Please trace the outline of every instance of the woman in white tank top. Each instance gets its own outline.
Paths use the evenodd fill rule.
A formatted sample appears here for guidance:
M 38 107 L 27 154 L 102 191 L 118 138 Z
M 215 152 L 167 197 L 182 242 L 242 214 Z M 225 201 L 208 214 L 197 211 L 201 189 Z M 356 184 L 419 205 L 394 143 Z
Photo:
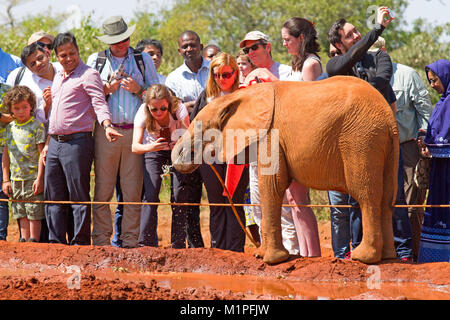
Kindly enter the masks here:
M 320 77 L 322 70 L 320 59 L 317 54 L 319 51 L 319 45 L 317 41 L 317 34 L 313 24 L 308 20 L 301 18 L 293 17 L 286 21 L 283 26 L 281 32 L 283 44 L 292 56 L 292 70 L 287 80 L 292 81 L 313 81 Z M 321 256 L 320 243 L 316 218 L 311 208 L 305 207 L 292 207 L 292 214 L 299 243 L 300 253 L 303 256 Z M 287 198 L 290 204 L 305 205 L 310 204 L 309 193 L 309 189 L 295 181 L 292 182 L 286 193 Z

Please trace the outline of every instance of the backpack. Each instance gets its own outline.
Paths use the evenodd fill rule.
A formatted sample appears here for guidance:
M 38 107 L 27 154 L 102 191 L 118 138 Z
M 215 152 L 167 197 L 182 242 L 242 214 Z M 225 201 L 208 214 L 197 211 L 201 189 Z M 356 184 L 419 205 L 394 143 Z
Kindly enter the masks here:
M 133 48 L 131 48 L 133 51 L 134 58 L 139 69 L 143 77 L 144 83 L 145 81 L 145 64 L 143 60 L 142 53 L 138 51 Z M 98 56 L 96 61 L 95 68 L 99 73 L 101 73 L 106 63 L 107 58 L 106 51 L 106 50 L 98 53 Z
M 14 83 L 14 87 L 15 86 L 19 85 L 23 77 L 26 67 L 22 66 L 24 67 L 20 67 L 20 69 L 16 76 Z

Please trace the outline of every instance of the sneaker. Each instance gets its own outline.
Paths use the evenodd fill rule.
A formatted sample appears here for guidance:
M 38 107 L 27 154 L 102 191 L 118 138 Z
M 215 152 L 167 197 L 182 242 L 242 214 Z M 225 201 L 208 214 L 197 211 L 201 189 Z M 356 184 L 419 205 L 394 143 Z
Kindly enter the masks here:
M 38 241 L 37 240 L 33 238 L 29 238 L 28 242 L 33 242 L 37 243 Z
M 412 257 L 403 257 L 399 259 L 402 261 L 400 262 L 408 263 L 412 263 L 413 261 Z
M 351 252 L 350 251 L 348 252 L 344 255 L 344 260 L 350 260 L 351 258 Z
M 20 238 L 19 241 L 20 242 L 26 242 L 28 241 L 24 238 Z

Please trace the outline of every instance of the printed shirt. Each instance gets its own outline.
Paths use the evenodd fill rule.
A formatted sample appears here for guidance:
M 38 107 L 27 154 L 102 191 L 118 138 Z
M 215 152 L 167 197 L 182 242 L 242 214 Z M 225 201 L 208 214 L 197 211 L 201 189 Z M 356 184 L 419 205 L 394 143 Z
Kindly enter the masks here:
M 91 132 L 96 118 L 101 125 L 104 120 L 111 118 L 105 98 L 103 89 L 103 85 L 98 72 L 88 67 L 81 60 L 79 64 L 67 77 L 62 69 L 55 76 L 51 90 L 52 92 L 52 106 L 49 117 L 49 134 L 59 134 L 63 135 L 81 132 Z
M 43 90 L 47 88 L 52 86 L 53 81 L 41 77 L 33 73 L 27 68 L 26 68 L 22 78 L 19 84 L 30 88 L 36 96 L 36 105 L 35 116 L 37 120 L 45 124 L 49 123 L 48 122 L 48 118 L 45 117 L 44 106 L 44 100 L 42 96 Z M 21 68 L 17 68 L 9 74 L 6 82 L 9 86 L 13 87 L 17 76 Z M 56 76 L 56 73 L 63 69 L 60 63 L 52 63 Z
M 136 95 L 120 87 L 118 90 L 110 94 L 108 98 L 108 104 L 112 123 L 117 124 L 132 124 L 136 113 L 139 107 L 142 103 L 142 99 Z M 145 67 L 145 83 L 141 72 L 135 60 L 132 48 L 128 48 L 128 57 L 125 57 L 124 68 L 124 73 L 128 74 L 133 79 L 142 87 L 146 89 L 152 85 L 159 83 L 158 76 L 151 57 L 146 53 L 142 51 L 142 55 Z M 113 73 L 117 70 L 124 59 L 117 58 L 112 55 L 110 49 L 106 49 L 106 55 L 107 59 L 104 67 L 101 73 L 101 78 L 104 84 L 107 82 Z M 96 64 L 98 53 L 94 53 L 88 58 L 87 65 L 94 69 Z
M 179 98 L 184 102 L 195 101 L 200 95 L 205 88 L 208 79 L 210 62 L 204 59 L 202 65 L 197 73 L 192 72 L 186 64 L 184 63 L 168 75 L 165 85 L 171 89 L 175 94 Z
M 6 140 L 5 144 L 8 148 L 8 152 L 10 160 L 10 180 L 19 181 L 33 180 L 36 179 L 38 171 L 39 155 L 38 144 L 45 143 L 46 139 L 44 125 L 33 117 L 31 117 L 27 122 L 20 124 L 14 121 L 9 124 L 6 129 Z
M 23 66 L 21 59 L 16 56 L 6 53 L 0 48 L 0 83 L 5 83 L 10 72 L 14 70 L 19 67 Z

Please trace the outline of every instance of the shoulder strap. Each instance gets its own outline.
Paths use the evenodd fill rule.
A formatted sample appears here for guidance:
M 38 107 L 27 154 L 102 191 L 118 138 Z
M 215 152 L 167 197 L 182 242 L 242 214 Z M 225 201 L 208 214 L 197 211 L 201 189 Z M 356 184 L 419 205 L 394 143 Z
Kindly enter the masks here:
M 20 69 L 17 74 L 14 82 L 14 86 L 17 86 L 21 81 L 23 77 L 25 71 L 25 67 L 20 67 Z
M 96 61 L 95 68 L 99 73 L 101 73 L 106 63 L 107 58 L 106 55 L 106 50 L 98 53 L 98 56 Z
M 136 50 L 133 48 L 132 48 L 134 55 L 135 60 L 138 67 L 143 77 L 144 83 L 145 81 L 145 64 L 143 59 L 142 54 L 141 52 Z

